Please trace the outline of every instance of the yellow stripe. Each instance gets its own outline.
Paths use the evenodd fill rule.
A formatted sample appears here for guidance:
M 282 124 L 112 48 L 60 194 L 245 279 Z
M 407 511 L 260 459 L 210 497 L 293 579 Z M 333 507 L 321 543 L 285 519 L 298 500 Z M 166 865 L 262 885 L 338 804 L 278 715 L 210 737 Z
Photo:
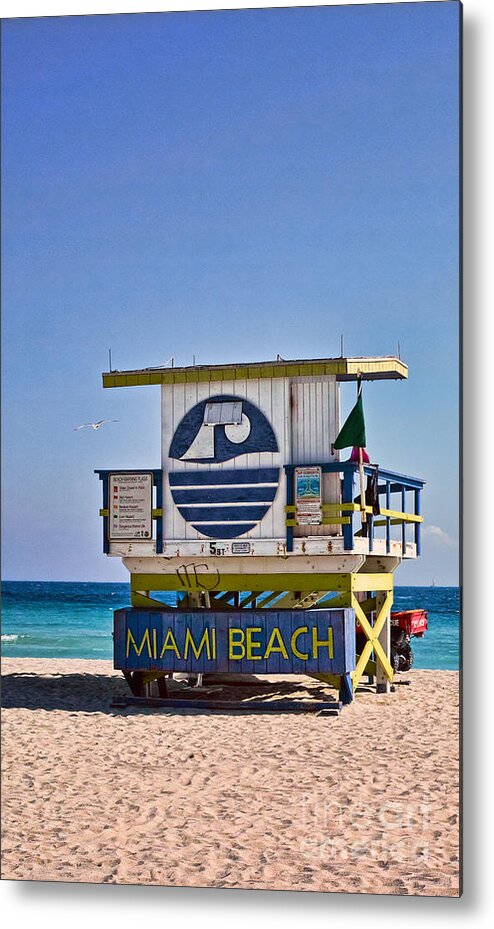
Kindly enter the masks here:
M 423 522 L 424 517 L 400 511 L 389 510 L 385 508 L 380 508 L 380 516 L 392 517 L 400 522 L 406 521 L 409 522 Z M 323 504 L 322 508 L 323 512 L 329 512 L 333 513 L 344 512 L 361 512 L 361 508 L 359 504 L 355 503 L 345 503 L 343 504 Z M 365 511 L 372 516 L 373 510 L 371 506 L 366 506 Z M 376 520 L 373 525 L 385 525 L 385 522 L 380 522 Z
M 399 521 L 413 522 L 418 523 L 423 522 L 423 517 L 399 511 L 390 510 L 381 508 L 380 513 L 381 516 L 393 517 Z

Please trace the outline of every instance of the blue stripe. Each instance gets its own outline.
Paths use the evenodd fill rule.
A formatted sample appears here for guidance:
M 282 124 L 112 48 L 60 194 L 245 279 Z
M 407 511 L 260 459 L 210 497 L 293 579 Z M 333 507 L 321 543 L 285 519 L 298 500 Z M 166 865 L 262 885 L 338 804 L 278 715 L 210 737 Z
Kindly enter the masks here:
M 258 483 L 273 483 L 278 481 L 279 475 L 279 468 L 253 468 L 253 469 L 197 471 L 173 472 L 168 474 L 170 486 L 185 486 L 233 484 Z
M 209 488 L 201 488 L 186 490 L 178 489 L 172 489 L 172 496 L 175 504 L 210 503 L 261 502 L 271 503 L 276 495 L 278 484 L 274 487 L 233 487 Z
M 225 524 L 211 524 L 193 525 L 193 528 L 202 534 L 215 539 L 232 539 L 244 534 L 255 527 L 256 523 L 248 523 L 244 524 L 229 525 Z
M 251 520 L 261 520 L 268 510 L 268 506 L 249 506 L 243 507 L 233 506 L 217 507 L 213 506 L 209 507 L 186 507 L 182 506 L 178 508 L 181 516 L 188 521 L 197 520 L 201 521 L 204 520 L 208 521 L 217 520 L 224 522 L 232 520 L 246 519 Z

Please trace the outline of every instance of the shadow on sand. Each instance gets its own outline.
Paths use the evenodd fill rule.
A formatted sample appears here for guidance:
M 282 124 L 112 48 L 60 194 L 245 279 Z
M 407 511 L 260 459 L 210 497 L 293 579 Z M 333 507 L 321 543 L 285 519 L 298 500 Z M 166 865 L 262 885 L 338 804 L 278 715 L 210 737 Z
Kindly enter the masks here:
M 193 709 L 194 693 L 189 689 L 185 692 L 182 687 L 173 690 L 173 696 L 182 697 L 186 694 L 191 701 L 190 707 L 152 707 L 134 706 L 118 708 L 112 706 L 112 702 L 125 700 L 131 693 L 123 677 L 91 673 L 73 673 L 45 676 L 38 674 L 17 672 L 2 675 L 2 705 L 4 709 L 19 708 L 38 710 L 92 713 L 96 712 L 114 715 L 145 713 L 206 713 L 205 708 Z M 269 701 L 273 699 L 297 700 L 304 699 L 328 702 L 336 701 L 336 695 L 314 681 L 307 681 L 307 688 L 299 681 L 262 682 L 253 677 L 242 683 L 224 684 L 220 692 L 215 689 L 214 697 L 232 701 L 232 713 L 237 711 L 233 704 L 240 701 L 247 709 L 249 701 Z M 197 692 L 197 699 L 207 700 L 207 694 Z

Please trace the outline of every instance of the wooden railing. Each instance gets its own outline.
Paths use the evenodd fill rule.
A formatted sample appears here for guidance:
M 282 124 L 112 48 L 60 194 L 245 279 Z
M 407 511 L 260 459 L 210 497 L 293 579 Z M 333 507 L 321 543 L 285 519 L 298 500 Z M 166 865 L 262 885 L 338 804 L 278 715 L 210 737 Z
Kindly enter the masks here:
M 156 527 L 154 534 L 156 543 L 156 554 L 163 553 L 163 510 L 162 469 L 120 469 L 116 468 L 111 470 L 107 469 L 103 470 L 99 469 L 95 470 L 103 484 L 103 506 L 100 510 L 100 515 L 103 519 L 103 553 L 108 554 L 110 550 L 109 529 L 109 505 L 110 499 L 109 478 L 111 474 L 151 474 L 153 481 L 153 494 L 155 498 L 155 504 L 152 509 L 151 515 Z
M 355 551 L 355 537 L 367 536 L 369 545 L 369 552 L 374 551 L 375 532 L 376 528 L 385 527 L 386 555 L 392 552 L 391 526 L 401 525 L 401 549 L 404 555 L 406 548 L 406 526 L 413 523 L 416 556 L 420 555 L 420 527 L 422 520 L 420 505 L 420 495 L 425 482 L 420 479 L 399 474 L 374 465 L 364 465 L 365 477 L 375 475 L 377 467 L 378 481 L 379 515 L 375 517 L 372 506 L 365 506 L 366 520 L 358 525 L 356 518 L 362 511 L 361 503 L 356 500 L 357 487 L 359 494 L 358 463 L 348 461 L 327 463 L 315 462 L 300 467 L 320 467 L 323 473 L 332 473 L 341 474 L 341 502 L 321 504 L 322 516 L 320 525 L 341 525 L 345 551 Z M 286 465 L 285 469 L 286 475 L 287 551 L 293 551 L 294 527 L 298 525 L 294 500 L 294 472 L 297 465 Z M 412 511 L 407 511 L 407 492 L 413 497 Z M 399 494 L 399 507 L 393 508 L 391 504 L 396 498 Z

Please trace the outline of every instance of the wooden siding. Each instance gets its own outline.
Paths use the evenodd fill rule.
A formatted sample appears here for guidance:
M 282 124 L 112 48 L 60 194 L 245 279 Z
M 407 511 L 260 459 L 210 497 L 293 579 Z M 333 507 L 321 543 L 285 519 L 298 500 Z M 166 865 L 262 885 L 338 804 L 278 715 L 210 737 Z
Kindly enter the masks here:
M 262 520 L 240 538 L 273 538 L 284 539 L 286 533 L 285 520 L 285 478 L 282 466 L 286 461 L 290 446 L 289 388 L 287 380 L 252 380 L 218 381 L 164 385 L 162 389 L 162 459 L 164 474 L 164 540 L 179 540 L 205 539 L 203 535 L 181 516 L 171 494 L 167 474 L 175 472 L 191 472 L 191 480 L 197 472 L 211 471 L 213 484 L 214 472 L 223 471 L 269 468 L 279 469 L 279 484 L 274 502 Z M 185 414 L 198 403 L 212 396 L 231 395 L 248 400 L 264 413 L 272 427 L 279 447 L 279 452 L 252 452 L 224 462 L 212 464 L 172 459 L 168 453 L 174 433 Z
M 339 432 L 339 393 L 340 389 L 335 377 L 300 379 L 291 381 L 292 449 L 290 463 L 298 465 L 324 463 L 339 460 L 339 452 L 332 454 L 331 445 Z M 339 476 L 335 474 L 323 474 L 322 482 L 323 500 L 325 504 L 338 502 L 340 498 L 340 483 Z M 341 534 L 341 527 L 327 525 L 319 526 L 298 527 L 294 529 L 294 537 L 321 536 L 333 536 Z
M 355 614 L 353 609 L 287 610 L 262 610 L 228 611 L 200 610 L 175 613 L 163 610 L 122 609 L 114 613 L 114 667 L 126 670 L 153 670 L 196 673 L 293 673 L 323 673 L 346 674 L 355 670 L 356 656 Z

